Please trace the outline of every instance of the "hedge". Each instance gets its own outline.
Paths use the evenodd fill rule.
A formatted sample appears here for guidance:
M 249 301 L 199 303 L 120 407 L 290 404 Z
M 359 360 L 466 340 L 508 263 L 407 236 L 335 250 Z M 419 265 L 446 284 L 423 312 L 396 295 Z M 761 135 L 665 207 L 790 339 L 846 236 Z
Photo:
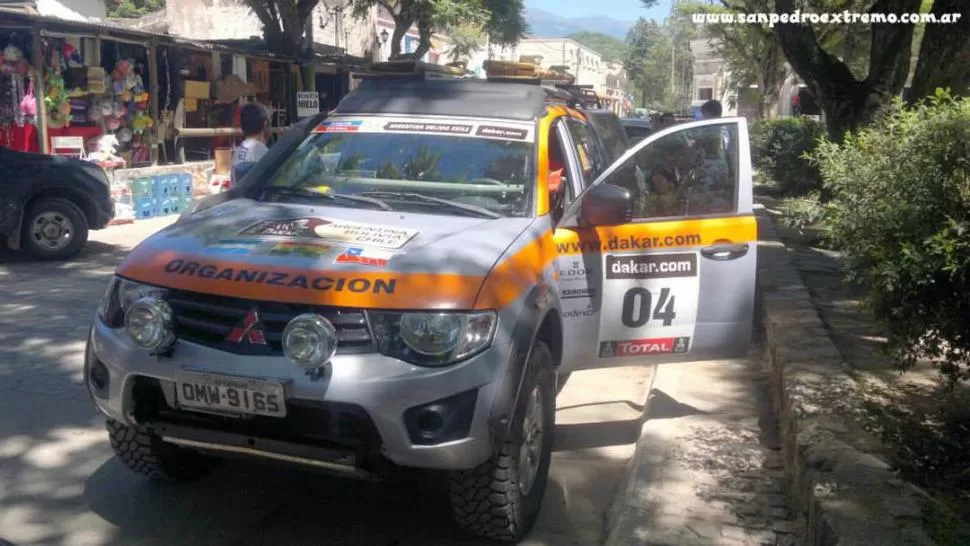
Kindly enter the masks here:
M 804 117 L 788 117 L 783 118 L 760 120 L 753 123 L 750 132 L 752 160 L 755 168 L 761 173 L 771 179 L 781 194 L 787 196 L 803 196 L 820 190 L 822 186 L 818 168 L 804 156 L 814 151 L 819 138 L 825 134 L 822 124 L 812 119 Z
M 943 93 L 911 109 L 897 103 L 885 118 L 847 138 L 843 144 L 822 142 L 814 156 L 831 198 L 826 217 L 830 238 L 844 252 L 848 279 L 865 287 L 874 316 L 888 327 L 890 349 L 906 368 L 925 356 L 942 363 L 941 370 L 950 380 L 967 379 L 970 362 L 970 97 L 958 101 Z

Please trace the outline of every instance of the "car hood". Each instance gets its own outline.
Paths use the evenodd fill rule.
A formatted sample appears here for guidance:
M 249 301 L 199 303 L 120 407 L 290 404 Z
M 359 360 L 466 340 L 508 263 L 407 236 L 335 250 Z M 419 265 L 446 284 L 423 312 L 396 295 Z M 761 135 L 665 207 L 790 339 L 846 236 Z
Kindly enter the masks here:
M 255 300 L 371 308 L 472 309 L 486 277 L 510 245 L 534 220 L 530 218 L 488 219 L 346 208 L 258 202 L 239 198 L 191 216 L 151 236 L 134 249 L 118 269 L 118 274 L 129 279 L 169 288 Z

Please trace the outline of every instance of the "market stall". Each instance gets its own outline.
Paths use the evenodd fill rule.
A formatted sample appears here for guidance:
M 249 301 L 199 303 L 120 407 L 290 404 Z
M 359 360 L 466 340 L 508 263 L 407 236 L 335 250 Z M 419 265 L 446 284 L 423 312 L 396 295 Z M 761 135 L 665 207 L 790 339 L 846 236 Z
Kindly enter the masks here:
M 35 81 L 38 71 L 30 64 L 31 54 L 31 34 L 25 29 L 0 29 L 0 146 L 21 151 L 38 151 L 37 122 L 37 101 Z
M 43 31 L 45 102 L 47 109 L 47 133 L 52 153 L 62 153 L 58 146 L 73 137 L 83 139 L 83 155 L 107 168 L 152 164 L 151 149 L 154 139 L 151 129 L 156 124 L 150 113 L 150 75 L 147 44 L 98 36 L 89 36 Z

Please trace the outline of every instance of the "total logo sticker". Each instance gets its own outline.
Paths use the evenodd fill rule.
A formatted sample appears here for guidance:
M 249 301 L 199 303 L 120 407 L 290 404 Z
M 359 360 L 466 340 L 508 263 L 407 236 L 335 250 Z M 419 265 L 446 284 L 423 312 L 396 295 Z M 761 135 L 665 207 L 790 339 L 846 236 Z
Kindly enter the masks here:
M 357 264 L 372 267 L 381 268 L 386 266 L 388 261 L 394 254 L 390 252 L 355 247 L 347 249 L 336 257 L 335 263 Z
M 689 337 L 653 338 L 616 341 L 604 341 L 600 343 L 599 358 L 617 358 L 642 356 L 656 354 L 684 353 L 688 351 L 690 341 Z

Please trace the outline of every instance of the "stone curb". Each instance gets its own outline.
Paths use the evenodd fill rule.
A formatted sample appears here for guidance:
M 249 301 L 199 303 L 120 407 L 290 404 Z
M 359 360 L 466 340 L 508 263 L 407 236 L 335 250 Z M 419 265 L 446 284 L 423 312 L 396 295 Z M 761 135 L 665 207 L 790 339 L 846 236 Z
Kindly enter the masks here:
M 757 310 L 765 332 L 765 364 L 769 369 L 774 408 L 778 416 L 785 472 L 788 481 L 797 534 L 805 546 L 893 546 L 898 545 L 935 546 L 922 528 L 922 513 L 917 490 L 898 479 L 885 462 L 856 448 L 860 435 L 865 435 L 852 417 L 862 411 L 858 387 L 827 331 L 801 278 L 791 261 L 788 250 L 780 240 L 770 218 L 763 208 L 757 212 L 759 229 Z

